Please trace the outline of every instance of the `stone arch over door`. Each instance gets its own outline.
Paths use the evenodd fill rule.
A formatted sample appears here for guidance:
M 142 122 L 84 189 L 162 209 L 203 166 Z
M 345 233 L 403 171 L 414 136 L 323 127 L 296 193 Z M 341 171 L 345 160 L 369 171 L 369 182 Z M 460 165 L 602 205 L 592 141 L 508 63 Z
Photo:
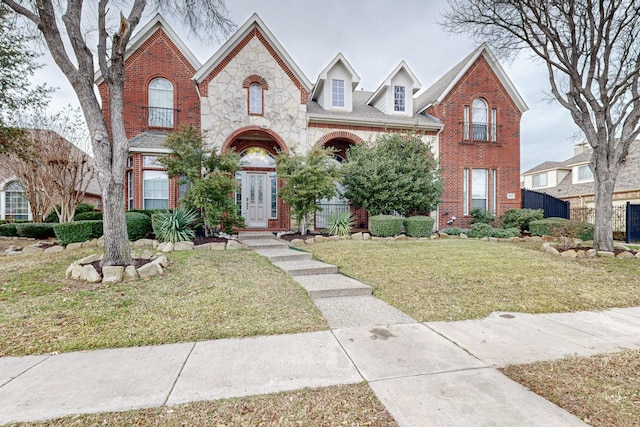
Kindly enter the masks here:
M 261 146 L 274 155 L 281 151 L 288 152 L 289 150 L 283 139 L 274 131 L 257 126 L 248 126 L 238 129 L 228 136 L 223 145 L 221 151 L 225 152 L 233 148 L 239 153 L 252 146 Z
M 362 138 L 352 133 L 344 131 L 334 131 L 325 135 L 316 142 L 316 145 L 333 148 L 338 155 L 344 159 L 346 158 L 346 152 L 351 145 L 362 144 L 363 142 Z

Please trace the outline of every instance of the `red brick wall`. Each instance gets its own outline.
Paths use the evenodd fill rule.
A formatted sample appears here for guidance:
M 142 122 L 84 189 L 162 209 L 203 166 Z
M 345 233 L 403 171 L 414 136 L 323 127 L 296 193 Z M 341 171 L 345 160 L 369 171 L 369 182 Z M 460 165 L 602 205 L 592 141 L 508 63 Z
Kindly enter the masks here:
M 147 119 L 148 93 L 148 86 L 152 79 L 159 77 L 165 78 L 173 84 L 174 96 L 174 107 L 177 111 L 174 117 L 174 129 L 181 123 L 185 123 L 200 127 L 200 104 L 197 92 L 194 84 L 191 80 L 196 71 L 162 29 L 158 29 L 142 46 L 128 57 L 125 63 L 125 91 L 124 110 L 125 126 L 127 137 L 131 138 L 146 130 L 150 130 Z M 103 113 L 109 126 L 109 111 L 108 90 L 104 82 L 99 85 L 99 91 L 102 99 Z M 173 130 L 164 128 L 156 130 Z
M 491 182 L 491 170 L 497 170 L 496 205 L 498 216 L 509 208 L 521 208 L 520 183 L 520 125 L 521 113 L 483 56 L 481 56 L 440 104 L 428 109 L 428 113 L 440 119 L 445 124 L 439 139 L 439 157 L 445 184 L 440 206 L 440 219 L 439 228 L 447 228 L 446 221 L 452 216 L 458 217 L 453 226 L 468 227 L 471 217 L 463 215 L 463 168 L 489 169 L 488 176 Z M 464 105 L 471 105 L 474 98 L 482 98 L 487 102 L 490 116 L 491 109 L 497 108 L 497 142 L 463 142 Z M 513 193 L 516 199 L 507 199 L 507 193 Z M 490 188 L 488 196 L 491 200 L 492 192 Z M 493 202 L 488 200 L 490 210 Z

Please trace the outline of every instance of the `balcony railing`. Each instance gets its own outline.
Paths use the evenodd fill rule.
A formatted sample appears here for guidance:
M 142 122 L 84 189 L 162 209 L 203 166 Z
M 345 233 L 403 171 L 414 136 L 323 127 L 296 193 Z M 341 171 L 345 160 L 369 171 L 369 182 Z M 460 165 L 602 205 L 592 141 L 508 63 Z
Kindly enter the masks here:
M 147 116 L 147 122 L 149 127 L 156 128 L 174 128 L 174 123 L 176 123 L 177 114 L 179 110 L 171 108 L 152 107 L 148 106 L 144 108 L 146 108 Z
M 500 139 L 499 130 L 500 132 L 500 126 L 493 123 L 479 123 L 459 122 L 463 127 L 463 143 L 474 142 L 484 142 L 499 143 Z

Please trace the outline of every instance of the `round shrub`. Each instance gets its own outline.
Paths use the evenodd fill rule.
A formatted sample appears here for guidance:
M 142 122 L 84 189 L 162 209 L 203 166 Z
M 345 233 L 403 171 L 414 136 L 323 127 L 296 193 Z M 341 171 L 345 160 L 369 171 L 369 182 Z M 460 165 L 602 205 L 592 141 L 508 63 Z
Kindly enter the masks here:
M 425 216 L 412 216 L 404 220 L 404 225 L 407 235 L 411 237 L 427 237 L 432 234 L 433 228 L 435 221 L 433 218 Z
M 138 240 L 146 237 L 152 230 L 152 225 L 151 218 L 145 214 L 136 212 L 126 212 L 126 221 L 128 237 L 129 240 L 132 241 Z
M 526 208 L 522 209 L 507 209 L 501 217 L 502 223 L 504 228 L 518 227 L 522 231 L 529 231 L 530 222 L 543 219 L 543 209 L 533 209 Z
M 86 212 L 75 215 L 74 219 L 75 221 L 90 220 L 102 220 L 103 218 L 103 212 L 97 211 L 94 211 L 90 212 Z
M 403 223 L 403 218 L 390 215 L 377 215 L 369 218 L 369 228 L 372 235 L 379 237 L 390 237 L 399 235 L 402 233 Z
M 16 232 L 18 236 L 23 237 L 39 239 L 45 239 L 51 237 L 56 237 L 53 228 L 54 224 L 48 223 L 20 223 L 15 225 L 16 227 Z
M 103 222 L 100 220 L 95 220 L 93 221 L 76 221 L 54 225 L 53 227 L 55 234 L 61 245 L 65 246 L 70 243 L 83 242 L 98 238 L 103 235 Z
M 473 238 L 480 238 L 491 237 L 494 230 L 492 226 L 488 224 L 484 223 L 472 223 L 468 234 L 467 232 L 468 237 Z
M 0 236 L 12 237 L 16 237 L 17 236 L 16 225 L 15 223 L 8 223 L 0 225 Z
M 521 232 L 520 228 L 516 227 L 510 227 L 508 228 L 497 228 L 492 231 L 492 237 L 501 238 L 509 238 L 516 237 L 520 236 Z
M 74 213 L 74 217 L 79 214 L 81 214 L 95 211 L 95 207 L 91 204 L 87 203 L 79 203 L 76 207 Z
M 461 233 L 462 232 L 460 228 L 458 227 L 454 227 L 452 228 L 448 228 L 440 230 L 440 232 L 446 234 L 450 236 L 459 236 Z

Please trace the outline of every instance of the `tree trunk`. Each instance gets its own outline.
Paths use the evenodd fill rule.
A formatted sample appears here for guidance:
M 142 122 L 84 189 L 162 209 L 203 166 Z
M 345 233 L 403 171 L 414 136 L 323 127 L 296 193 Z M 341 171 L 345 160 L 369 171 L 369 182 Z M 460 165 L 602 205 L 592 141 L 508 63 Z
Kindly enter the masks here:
M 595 223 L 593 240 L 594 244 L 594 249 L 604 251 L 613 251 L 613 224 L 612 219 L 613 209 L 612 205 L 613 193 L 615 183 L 615 179 L 610 177 L 608 173 L 597 171 L 594 175 L 595 197 Z

